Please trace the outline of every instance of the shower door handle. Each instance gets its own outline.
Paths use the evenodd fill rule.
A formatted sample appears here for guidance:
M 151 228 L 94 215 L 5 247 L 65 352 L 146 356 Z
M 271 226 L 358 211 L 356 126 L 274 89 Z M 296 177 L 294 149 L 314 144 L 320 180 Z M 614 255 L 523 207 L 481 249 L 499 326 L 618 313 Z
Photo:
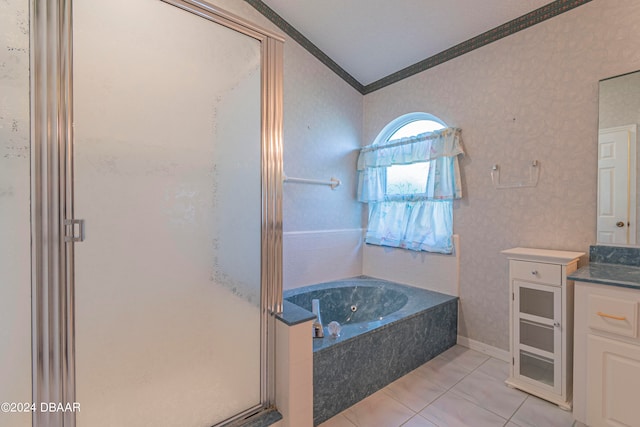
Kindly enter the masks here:
M 64 219 L 65 231 L 65 238 L 64 238 L 66 242 L 83 242 L 85 239 L 85 219 Z

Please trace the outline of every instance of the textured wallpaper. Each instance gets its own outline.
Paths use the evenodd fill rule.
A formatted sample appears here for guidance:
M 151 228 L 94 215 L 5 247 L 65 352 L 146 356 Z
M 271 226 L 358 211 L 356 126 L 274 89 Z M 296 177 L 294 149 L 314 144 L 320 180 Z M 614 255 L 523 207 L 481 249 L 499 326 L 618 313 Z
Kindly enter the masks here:
M 366 96 L 364 106 L 364 144 L 371 142 L 382 128 L 395 117 L 413 111 L 422 111 L 434 114 L 450 125 L 461 128 L 467 155 L 461 163 L 464 196 L 454 207 L 454 232 L 460 235 L 461 245 L 460 297 L 461 303 L 459 334 L 505 350 L 509 344 L 508 263 L 499 251 L 516 246 L 586 251 L 595 240 L 596 176 L 596 152 L 598 117 L 598 83 L 600 79 L 640 69 L 640 3 L 636 0 L 594 1 Z M 503 183 L 522 181 L 527 177 L 529 161 L 540 161 L 540 181 L 536 188 L 493 189 L 490 174 L 491 165 L 499 164 Z
M 284 216 L 283 228 L 285 232 L 353 229 L 361 227 L 361 204 L 355 201 L 355 165 L 362 140 L 363 97 L 354 89 L 294 41 L 286 38 L 284 53 L 284 169 L 287 175 L 293 177 L 326 180 L 336 176 L 343 184 L 333 191 L 327 186 L 285 183 L 283 204 Z M 250 21 L 281 34 L 280 30 L 246 2 L 235 0 L 212 0 L 215 4 Z
M 363 97 L 307 52 L 295 42 L 289 41 L 285 43 L 284 98 L 284 169 L 287 176 L 327 180 L 335 176 L 343 183 L 334 190 L 324 186 L 284 183 L 284 232 L 314 230 L 349 229 L 361 228 L 361 204 L 355 201 L 356 183 L 355 166 L 362 137 Z
M 359 275 L 362 271 L 362 205 L 355 200 L 356 180 L 355 166 L 359 149 L 362 142 L 363 98 L 360 94 L 294 41 L 286 38 L 284 49 L 284 171 L 290 177 L 325 180 L 334 177 L 341 180 L 341 185 L 334 190 L 327 186 L 285 183 L 283 190 L 283 277 L 285 289 Z M 275 26 L 246 2 L 235 0 L 214 0 L 215 3 L 226 10 L 265 28 L 281 33 Z

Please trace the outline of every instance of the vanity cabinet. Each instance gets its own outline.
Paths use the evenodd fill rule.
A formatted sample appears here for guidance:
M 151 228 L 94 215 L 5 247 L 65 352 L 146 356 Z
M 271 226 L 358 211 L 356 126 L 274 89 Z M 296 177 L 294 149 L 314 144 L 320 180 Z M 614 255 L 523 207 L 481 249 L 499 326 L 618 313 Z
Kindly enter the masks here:
M 585 253 L 523 248 L 515 248 L 501 252 L 509 258 L 510 339 L 511 363 L 510 376 L 505 382 L 509 385 L 552 402 L 567 410 L 571 409 L 572 386 L 573 304 L 573 282 L 567 279 L 567 275 L 576 270 L 579 258 Z
M 640 401 L 638 397 L 638 387 L 640 387 L 640 346 L 638 310 L 640 303 L 640 290 L 600 284 L 577 282 L 575 292 L 575 373 L 576 401 L 574 418 L 592 427 L 609 426 L 640 426 Z

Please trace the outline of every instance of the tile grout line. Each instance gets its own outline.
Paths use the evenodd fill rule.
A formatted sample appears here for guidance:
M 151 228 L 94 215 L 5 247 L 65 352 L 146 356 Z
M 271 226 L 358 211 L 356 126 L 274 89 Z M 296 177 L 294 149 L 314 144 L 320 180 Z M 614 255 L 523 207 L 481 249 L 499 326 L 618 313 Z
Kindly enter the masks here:
M 527 400 L 529 396 L 527 395 L 523 401 L 518 406 L 511 416 L 507 419 L 485 407 L 473 402 L 463 395 L 452 392 L 453 388 L 492 359 L 502 362 L 502 360 L 487 355 L 487 359 L 474 368 L 469 371 L 461 378 L 449 387 L 443 385 L 430 379 L 426 375 L 424 378 L 442 388 L 444 392 L 428 404 L 418 411 L 413 410 L 398 398 L 388 392 L 388 385 L 380 390 L 383 394 L 410 411 L 414 414 L 399 426 L 400 427 L 404 425 L 417 415 L 427 420 L 434 425 L 439 426 L 436 422 L 419 414 L 451 391 L 453 395 L 463 399 L 471 404 L 492 414 L 504 420 L 505 420 L 504 427 L 510 422 L 519 425 L 511 420 L 513 417 Z M 452 364 L 466 371 L 463 365 L 451 359 L 439 355 L 429 361 L 425 362 L 423 366 L 439 357 L 447 362 L 447 364 Z M 345 416 L 348 422 L 352 424 L 356 427 L 361 427 L 349 418 Z M 409 372 L 405 376 L 418 369 L 418 368 Z M 344 411 L 347 411 L 351 408 L 348 408 Z M 486 375 L 491 376 L 487 373 Z M 476 351 L 471 349 L 471 351 Z
M 482 405 L 471 400 L 463 394 L 459 394 L 453 389 L 468 377 L 477 371 L 500 382 L 504 382 L 499 378 L 503 375 L 498 371 L 492 374 L 499 374 L 496 376 L 490 374 L 491 370 L 487 372 L 480 371 L 480 368 L 494 359 L 498 362 L 505 362 L 497 358 L 487 355 L 487 359 L 483 361 L 478 365 L 467 372 L 457 381 L 448 387 L 434 381 L 427 375 L 417 374 L 442 389 L 444 391 L 432 401 L 417 411 L 411 408 L 398 397 L 391 394 L 388 385 L 380 390 L 383 394 L 394 402 L 398 403 L 411 414 L 399 427 L 406 425 L 412 419 L 418 416 L 439 427 L 437 422 L 426 416 L 421 415 L 421 412 L 437 402 L 450 392 L 452 396 L 459 398 L 504 420 L 503 426 L 510 424 L 519 427 L 522 425 L 514 421 L 514 417 L 522 408 L 531 396 L 527 392 L 525 397 L 508 418 L 506 418 L 501 415 Z M 460 362 L 455 358 L 439 357 L 448 365 L 453 365 L 460 369 L 467 370 L 465 364 Z M 345 415 L 344 417 L 349 424 L 355 427 L 363 427 L 359 424 L 354 422 Z M 572 427 L 576 427 L 577 421 L 573 420 Z M 424 363 L 425 366 L 436 357 Z M 402 377 L 409 375 L 413 370 Z
M 417 412 L 410 408 L 404 403 L 393 396 L 389 394 L 384 391 L 388 386 L 386 386 L 381 390 L 384 394 L 411 411 L 414 412 L 414 415 L 403 423 L 400 427 L 417 415 L 428 407 L 434 403 L 447 393 L 460 382 L 489 360 L 492 356 L 488 356 L 488 358 L 478 366 L 467 373 L 459 380 L 448 388 L 445 386 L 436 382 L 430 380 L 429 378 L 425 377 L 427 380 L 444 389 L 443 393 L 431 402 L 418 411 Z M 424 363 L 422 366 L 426 365 L 433 360 L 437 358 L 443 356 L 441 354 Z M 446 362 L 456 364 L 454 360 L 452 360 L 442 357 Z M 408 375 L 418 369 L 419 367 L 404 375 Z M 431 420 L 423 417 L 433 424 L 437 424 Z M 462 366 L 458 365 L 460 368 L 464 369 Z M 476 405 L 477 406 L 481 408 L 480 406 Z
M 476 403 L 472 401 L 463 394 L 457 394 L 454 390 L 454 394 L 475 405 L 503 419 L 505 419 L 503 416 L 495 412 L 488 408 L 481 406 Z M 506 420 L 505 425 L 512 421 L 513 416 L 517 413 L 520 408 L 530 396 L 529 394 L 525 392 L 527 395 L 510 416 Z M 460 382 L 468 376 L 475 372 L 482 366 L 490 360 L 493 359 L 500 361 L 502 360 L 489 356 L 489 358 L 479 365 L 470 373 L 459 381 Z M 481 371 L 478 372 L 494 378 L 490 375 Z M 505 380 L 498 380 L 503 382 Z M 503 386 L 508 387 L 507 384 Z M 451 391 L 450 389 L 446 392 Z M 520 425 L 514 422 L 515 424 Z M 452 388 L 456 386 L 454 385 Z
M 512 420 L 515 415 L 525 403 L 529 398 L 530 395 L 527 392 L 527 395 L 525 399 L 523 401 L 518 407 L 507 421 L 507 423 L 511 422 L 519 426 L 521 425 L 513 421 Z
M 510 418 L 506 419 L 502 416 L 489 409 L 474 402 L 468 399 L 466 396 L 457 394 L 454 390 L 453 394 L 482 409 L 492 414 L 493 414 L 502 419 L 506 422 L 502 425 L 505 426 L 510 422 Z M 451 391 L 457 384 L 461 382 L 470 375 L 478 370 L 482 366 L 490 360 L 495 358 L 491 356 L 487 356 L 489 357 L 483 362 L 475 368 L 468 374 L 450 388 L 447 392 Z M 525 398 L 518 408 L 524 403 Z M 512 416 L 518 411 L 517 410 L 510 416 Z M 498 360 L 500 359 L 495 359 Z
M 421 412 L 433 404 L 444 396 L 452 390 L 456 385 L 462 381 L 468 376 L 477 370 L 481 366 L 485 364 L 485 363 L 493 357 L 489 356 L 486 360 L 463 376 L 463 377 L 448 388 L 439 384 L 438 385 L 443 387 L 446 391 L 443 393 L 419 411 Z M 474 403 L 463 397 L 462 398 L 466 401 L 482 409 L 489 410 Z M 447 362 L 455 364 L 455 361 L 444 358 Z M 437 425 L 434 421 L 428 418 L 423 417 L 433 424 Z M 504 425 L 509 422 L 508 419 Z M 458 365 L 459 367 L 463 368 L 462 366 Z M 475 351 L 474 349 L 470 351 Z M 438 357 L 442 355 L 436 356 Z M 419 413 L 416 414 L 419 415 Z

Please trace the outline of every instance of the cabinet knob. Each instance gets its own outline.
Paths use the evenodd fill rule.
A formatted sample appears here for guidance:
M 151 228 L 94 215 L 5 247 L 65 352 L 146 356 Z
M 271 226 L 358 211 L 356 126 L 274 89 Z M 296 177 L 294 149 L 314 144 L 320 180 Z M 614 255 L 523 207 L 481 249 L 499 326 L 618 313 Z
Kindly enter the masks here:
M 558 322 L 554 322 L 554 327 L 560 327 L 560 323 Z
M 535 276 L 536 274 L 537 276 L 538 272 L 537 270 L 533 270 L 532 269 L 531 274 Z

